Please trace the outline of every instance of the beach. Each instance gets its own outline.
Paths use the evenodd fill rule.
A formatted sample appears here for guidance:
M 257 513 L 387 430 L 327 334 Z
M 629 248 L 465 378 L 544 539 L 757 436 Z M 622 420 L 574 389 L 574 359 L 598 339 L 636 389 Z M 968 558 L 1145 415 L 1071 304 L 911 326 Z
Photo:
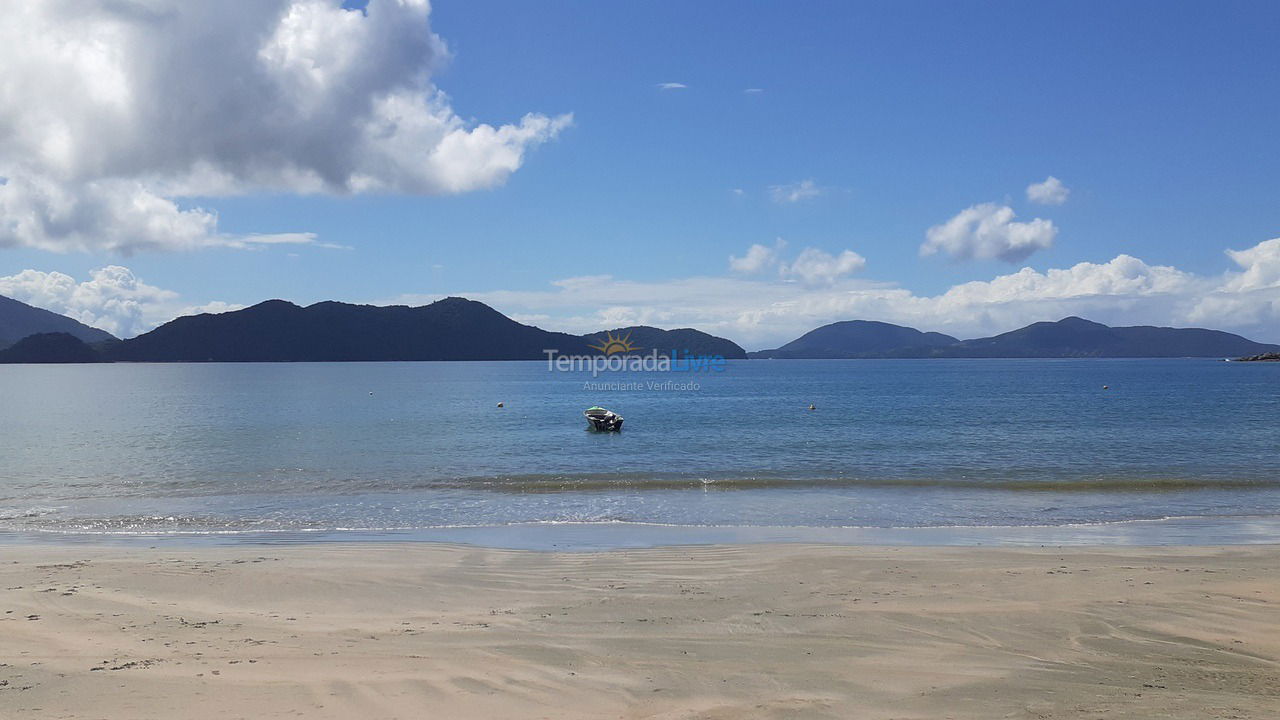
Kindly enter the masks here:
M 427 543 L 319 543 L 294 545 L 180 546 L 16 545 L 0 548 L 0 713 L 3 718 L 849 718 L 1272 718 L 1280 714 L 1280 551 L 1276 546 L 1112 548 L 855 547 L 784 544 L 699 546 L 567 553 L 519 551 Z

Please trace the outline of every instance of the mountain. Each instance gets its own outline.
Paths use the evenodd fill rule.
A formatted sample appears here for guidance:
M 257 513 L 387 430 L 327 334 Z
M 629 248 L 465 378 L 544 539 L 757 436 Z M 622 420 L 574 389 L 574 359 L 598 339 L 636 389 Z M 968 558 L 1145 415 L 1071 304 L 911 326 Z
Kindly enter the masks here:
M 937 333 L 921 333 L 913 329 L 880 323 L 853 321 L 823 326 L 778 349 L 753 353 L 750 357 L 817 358 L 1022 358 L 1119 357 L 1234 357 L 1280 351 L 1280 346 L 1254 342 L 1238 335 L 1209 329 L 1155 327 L 1151 326 L 1111 327 L 1077 317 L 1069 317 L 1055 322 L 1038 322 L 1016 330 L 989 337 L 962 341 Z
M 777 349 L 750 353 L 752 358 L 854 358 L 884 355 L 896 350 L 914 348 L 929 348 L 953 345 L 959 342 L 955 337 L 935 332 L 924 332 L 911 328 L 876 321 L 854 320 L 832 323 L 815 329 Z
M 953 346 L 937 349 L 931 355 L 942 357 L 1231 357 L 1280 350 L 1280 346 L 1258 343 L 1234 334 L 1209 329 L 1142 326 L 1128 327 L 1111 327 L 1077 317 L 1069 317 L 1055 322 L 1038 322 L 1023 328 L 991 337 L 965 341 Z
M 554 349 L 563 354 L 596 354 L 589 344 L 598 344 L 604 333 L 585 337 L 547 331 L 517 322 L 482 303 L 453 296 L 421 307 L 354 305 L 327 301 L 304 307 L 280 300 L 270 300 L 240 311 L 181 317 L 142 335 L 103 349 L 104 356 L 112 360 L 149 362 L 503 360 L 545 360 L 544 349 Z M 687 349 L 681 342 L 726 349 L 726 356 L 745 357 L 744 351 L 733 343 L 693 330 L 664 331 L 655 328 L 637 327 L 610 331 L 616 336 L 629 334 L 632 342 L 646 349 Z
M 40 335 L 5 355 L 9 362 L 90 362 L 96 359 L 150 362 L 505 360 L 544 360 L 550 348 L 562 354 L 596 354 L 611 341 L 623 341 L 642 353 L 678 351 L 698 355 L 721 355 L 731 359 L 748 357 L 739 345 L 694 329 L 664 330 L 647 326 L 626 327 L 579 336 L 549 331 L 520 323 L 479 302 L 452 296 L 422 307 L 356 305 L 327 301 L 304 307 L 280 300 L 270 300 L 240 311 L 181 317 L 128 341 L 116 341 L 106 332 L 0 297 L 0 320 L 33 317 L 79 330 Z M 845 321 L 822 326 L 777 349 L 751 353 L 754 358 L 905 358 L 1240 357 L 1280 351 L 1280 345 L 1260 344 L 1234 334 L 1207 329 L 1140 326 L 1113 327 L 1070 316 L 1056 322 L 1040 322 L 991 337 L 961 341 L 944 334 L 873 321 Z
M 25 363 L 94 363 L 102 361 L 100 354 L 80 339 L 68 333 L 40 333 L 28 336 L 0 352 L 0 364 Z
M 591 346 L 599 347 L 611 337 L 617 339 L 625 339 L 640 352 L 645 353 L 655 349 L 664 355 L 674 351 L 684 354 L 711 356 L 720 355 L 728 359 L 744 359 L 748 354 L 734 342 L 693 329 L 683 329 L 665 330 L 648 326 L 633 326 L 583 335 L 583 339 Z
M 30 335 L 41 333 L 67 333 L 87 343 L 93 343 L 114 340 L 112 335 L 102 330 L 88 326 L 68 317 L 26 304 L 4 296 L 0 296 L 0 348 L 7 347 Z
M 305 307 L 274 299 L 239 311 L 181 317 L 107 350 L 107 357 L 114 360 L 162 362 L 235 361 L 339 361 L 544 359 L 543 348 L 554 348 L 566 352 L 587 352 L 584 341 L 573 335 L 549 332 L 519 323 L 478 302 L 451 297 L 420 307 L 355 305 L 325 301 Z

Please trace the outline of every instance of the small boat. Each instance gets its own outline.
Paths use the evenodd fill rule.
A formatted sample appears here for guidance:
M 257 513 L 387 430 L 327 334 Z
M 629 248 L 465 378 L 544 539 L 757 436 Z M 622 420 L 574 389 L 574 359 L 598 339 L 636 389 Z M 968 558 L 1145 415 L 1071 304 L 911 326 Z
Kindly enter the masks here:
M 620 431 L 623 423 L 623 417 L 602 407 L 594 406 L 584 411 L 584 415 L 588 422 L 590 429 L 600 432 L 615 432 Z

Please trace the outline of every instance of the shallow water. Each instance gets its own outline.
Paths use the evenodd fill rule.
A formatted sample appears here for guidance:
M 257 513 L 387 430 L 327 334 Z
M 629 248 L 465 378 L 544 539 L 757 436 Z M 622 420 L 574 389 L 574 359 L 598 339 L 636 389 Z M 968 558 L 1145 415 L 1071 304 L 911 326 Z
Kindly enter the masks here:
M 0 533 L 33 534 L 327 533 L 355 539 L 382 533 L 561 524 L 651 524 L 659 527 L 823 529 L 953 528 L 1068 528 L 1194 517 L 1190 528 L 1248 524 L 1280 512 L 1280 365 L 1177 360 L 1060 360 L 736 361 L 722 372 L 589 374 L 549 372 L 545 363 L 188 364 L 184 365 L 0 366 Z M 597 403 L 627 417 L 622 434 L 587 433 L 580 410 Z M 588 390 L 590 383 L 638 383 L 638 390 Z M 646 390 L 644 384 L 669 382 L 678 389 Z M 1252 542 L 1268 538 L 1266 530 L 1246 533 Z

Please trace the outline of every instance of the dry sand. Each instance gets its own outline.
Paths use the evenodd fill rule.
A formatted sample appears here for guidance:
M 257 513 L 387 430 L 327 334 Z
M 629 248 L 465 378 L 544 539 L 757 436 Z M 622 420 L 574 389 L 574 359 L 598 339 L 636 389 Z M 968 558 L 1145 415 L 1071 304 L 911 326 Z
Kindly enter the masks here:
M 43 718 L 578 718 L 1280 718 L 1280 547 L 1025 550 L 965 548 L 879 548 L 752 545 L 559 554 L 415 544 L 186 549 L 0 547 L 0 718 Z

